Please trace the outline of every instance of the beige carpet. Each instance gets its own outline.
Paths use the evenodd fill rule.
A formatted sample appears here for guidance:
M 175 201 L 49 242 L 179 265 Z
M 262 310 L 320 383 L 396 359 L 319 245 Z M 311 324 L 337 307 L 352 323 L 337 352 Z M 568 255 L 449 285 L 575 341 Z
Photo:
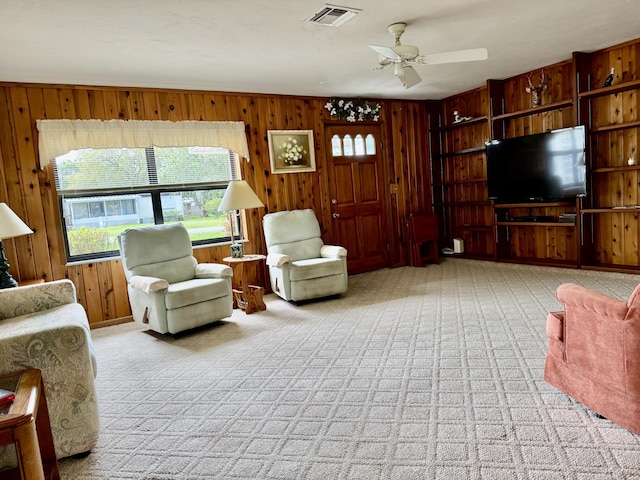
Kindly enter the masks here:
M 224 324 L 176 339 L 154 336 L 133 323 L 93 331 L 99 364 L 97 383 L 102 425 L 100 441 L 89 458 L 61 461 L 62 479 L 382 479 L 601 480 L 640 479 L 640 437 L 596 416 L 542 381 L 546 345 L 545 324 L 547 311 L 560 309 L 554 293 L 560 283 L 571 281 L 625 299 L 640 281 L 640 276 L 515 265 L 447 258 L 438 266 L 383 270 L 351 277 L 349 293 L 343 298 L 295 306 L 270 295 L 265 299 L 269 310 L 248 316 L 238 311 Z

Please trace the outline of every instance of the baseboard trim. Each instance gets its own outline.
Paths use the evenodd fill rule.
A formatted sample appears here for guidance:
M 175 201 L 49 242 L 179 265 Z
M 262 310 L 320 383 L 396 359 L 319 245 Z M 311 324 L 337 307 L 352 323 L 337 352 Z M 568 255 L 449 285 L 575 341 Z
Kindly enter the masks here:
M 101 328 L 126 323 L 132 322 L 134 321 L 132 316 L 125 316 L 127 317 L 122 317 L 114 319 L 106 320 L 98 322 L 90 323 L 90 328 L 93 329 Z

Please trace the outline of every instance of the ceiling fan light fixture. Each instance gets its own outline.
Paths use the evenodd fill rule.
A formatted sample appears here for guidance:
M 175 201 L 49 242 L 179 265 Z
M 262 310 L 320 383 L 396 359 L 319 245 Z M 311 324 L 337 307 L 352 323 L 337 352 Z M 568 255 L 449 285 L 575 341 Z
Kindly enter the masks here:
M 316 23 L 327 26 L 339 26 L 353 18 L 362 11 L 361 9 L 325 4 L 320 10 L 306 19 L 307 22 Z
M 394 75 L 399 77 L 403 77 L 404 75 L 404 68 L 401 62 L 397 62 L 394 66 Z

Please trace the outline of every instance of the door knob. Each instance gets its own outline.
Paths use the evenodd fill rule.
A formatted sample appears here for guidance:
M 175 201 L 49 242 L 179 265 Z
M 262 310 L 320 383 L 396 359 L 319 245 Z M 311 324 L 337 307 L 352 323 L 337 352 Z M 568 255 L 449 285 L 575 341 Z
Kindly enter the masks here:
M 334 218 L 339 218 L 340 216 L 340 214 L 338 213 L 333 213 L 332 216 Z
M 337 204 L 338 203 L 336 198 L 332 198 L 334 199 L 331 199 L 331 203 L 333 204 Z

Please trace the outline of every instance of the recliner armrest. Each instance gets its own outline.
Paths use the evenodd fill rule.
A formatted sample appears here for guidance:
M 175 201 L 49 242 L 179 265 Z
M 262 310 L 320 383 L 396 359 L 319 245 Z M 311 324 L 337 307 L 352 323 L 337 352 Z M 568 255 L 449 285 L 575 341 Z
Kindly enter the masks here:
M 57 307 L 63 305 L 77 302 L 75 286 L 71 281 L 66 279 L 49 282 L 0 290 L 0 319 L 4 319 L 37 312 Z
M 266 260 L 266 264 L 273 267 L 281 267 L 286 264 L 292 262 L 292 258 L 288 255 L 276 253 L 269 253 Z
M 229 278 L 233 276 L 233 270 L 229 266 L 221 264 L 213 263 L 201 263 L 196 265 L 195 272 L 195 278 L 218 278 L 229 277 Z
M 324 258 L 339 257 L 347 257 L 347 251 L 344 247 L 340 246 L 332 245 L 323 245 L 320 250 L 320 256 Z
M 626 301 L 620 300 L 589 289 L 580 285 L 568 283 L 559 286 L 556 293 L 558 299 L 566 305 L 585 309 L 607 317 L 621 319 L 625 318 L 629 307 Z
M 135 275 L 129 278 L 129 285 L 133 288 L 140 291 L 147 293 L 153 293 L 163 289 L 167 289 L 169 287 L 169 283 L 165 280 L 160 278 L 147 276 Z

